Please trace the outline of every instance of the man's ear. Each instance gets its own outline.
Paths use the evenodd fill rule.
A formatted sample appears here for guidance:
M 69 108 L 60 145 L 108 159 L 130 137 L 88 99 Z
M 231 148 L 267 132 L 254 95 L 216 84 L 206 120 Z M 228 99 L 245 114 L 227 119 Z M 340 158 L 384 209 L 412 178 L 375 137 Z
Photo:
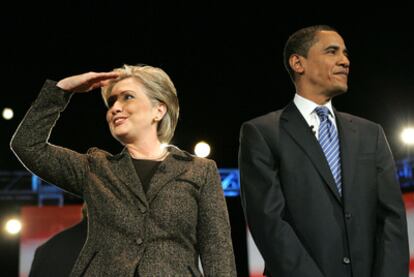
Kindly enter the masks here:
M 298 74 L 302 74 L 304 71 L 304 65 L 303 67 L 304 58 L 301 56 L 297 54 L 294 54 L 290 56 L 289 60 L 289 64 L 293 71 Z

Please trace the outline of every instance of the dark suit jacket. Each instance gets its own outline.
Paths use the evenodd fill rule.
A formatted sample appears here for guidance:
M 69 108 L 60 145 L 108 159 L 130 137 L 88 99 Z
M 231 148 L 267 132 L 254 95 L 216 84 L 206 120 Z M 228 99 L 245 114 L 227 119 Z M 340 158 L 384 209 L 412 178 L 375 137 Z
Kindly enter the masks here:
M 195 157 L 174 147 L 170 147 L 170 155 L 160 164 L 151 181 L 146 194 L 137 175 L 130 156 L 126 149 L 115 156 L 96 148 L 90 149 L 86 155 L 47 143 L 52 128 L 72 95 L 57 88 L 55 82 L 47 81 L 38 97 L 22 121 L 11 142 L 12 149 L 26 167 L 44 180 L 83 197 L 88 207 L 88 238 L 70 276 L 134 276 L 136 269 L 140 276 L 201 276 L 197 262 L 200 255 L 205 276 L 232 276 L 236 274 L 228 213 L 219 175 L 214 161 Z
M 85 242 L 87 235 L 87 220 L 85 219 L 80 222 L 58 233 L 41 245 L 36 249 L 29 275 L 29 277 L 65 277 L 69 276 L 79 254 Z
M 408 262 L 409 258 L 405 211 L 395 170 L 394 161 L 382 129 L 379 125 L 345 113 L 335 112 L 340 139 L 343 188 L 343 198 L 339 195 L 323 151 L 311 130 L 295 105 L 292 103 L 283 109 L 254 119 L 244 123 L 241 129 L 239 161 L 240 170 L 242 203 L 252 235 L 265 261 L 266 267 L 272 276 L 281 277 L 289 276 L 298 277 L 349 277 L 408 277 Z

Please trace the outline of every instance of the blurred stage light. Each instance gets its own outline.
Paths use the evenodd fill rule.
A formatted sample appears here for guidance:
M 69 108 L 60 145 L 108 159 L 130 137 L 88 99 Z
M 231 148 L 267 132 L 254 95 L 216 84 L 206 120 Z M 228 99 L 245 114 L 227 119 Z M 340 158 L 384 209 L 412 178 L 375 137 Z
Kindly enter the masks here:
M 13 218 L 15 219 L 9 219 L 6 223 L 5 228 L 6 232 L 13 235 L 18 234 L 21 230 L 22 225 L 21 224 L 20 220 Z
M 401 138 L 402 140 L 405 144 L 410 145 L 414 144 L 414 128 L 405 128 L 402 132 L 401 134 Z
M 11 108 L 7 108 L 7 107 L 3 109 L 2 114 L 2 115 L 5 120 L 9 120 L 13 118 L 14 114 L 13 110 Z
M 205 157 L 209 156 L 211 148 L 210 147 L 206 142 L 200 141 L 202 142 L 197 143 L 194 149 L 194 153 L 199 157 Z

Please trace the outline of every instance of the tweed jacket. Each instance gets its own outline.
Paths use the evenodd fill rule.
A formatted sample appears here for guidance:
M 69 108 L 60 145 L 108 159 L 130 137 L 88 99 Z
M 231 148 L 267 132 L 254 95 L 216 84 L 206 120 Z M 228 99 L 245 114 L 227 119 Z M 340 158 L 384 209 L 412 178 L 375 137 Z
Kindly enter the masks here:
M 132 162 L 131 157 L 126 149 L 115 156 L 96 148 L 91 148 L 85 155 L 47 142 L 49 135 L 59 116 L 69 102 L 72 94 L 59 89 L 54 81 L 47 80 L 37 98 L 18 127 L 11 141 L 11 148 L 26 168 L 46 181 L 83 198 L 88 205 L 88 237 L 70 276 L 135 276 L 202 276 L 197 263 L 200 258 L 205 276 L 236 276 L 235 264 L 227 209 L 216 164 L 212 160 L 195 157 L 174 147 L 169 148 L 170 153 L 161 164 L 151 180 L 147 194 L 143 189 Z

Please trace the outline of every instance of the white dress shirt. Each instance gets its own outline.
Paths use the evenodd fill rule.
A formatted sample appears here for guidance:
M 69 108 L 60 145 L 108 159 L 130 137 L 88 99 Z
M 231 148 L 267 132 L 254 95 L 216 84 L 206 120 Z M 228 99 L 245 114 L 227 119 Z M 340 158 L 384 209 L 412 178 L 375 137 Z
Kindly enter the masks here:
M 294 103 L 308 124 L 312 130 L 317 139 L 318 139 L 318 133 L 320 122 L 320 120 L 315 110 L 316 107 L 321 106 L 308 99 L 305 98 L 296 93 L 294 97 Z M 324 106 L 328 108 L 330 112 L 329 114 L 329 118 L 335 127 L 337 129 L 335 117 L 332 107 L 331 100 L 322 106 Z

